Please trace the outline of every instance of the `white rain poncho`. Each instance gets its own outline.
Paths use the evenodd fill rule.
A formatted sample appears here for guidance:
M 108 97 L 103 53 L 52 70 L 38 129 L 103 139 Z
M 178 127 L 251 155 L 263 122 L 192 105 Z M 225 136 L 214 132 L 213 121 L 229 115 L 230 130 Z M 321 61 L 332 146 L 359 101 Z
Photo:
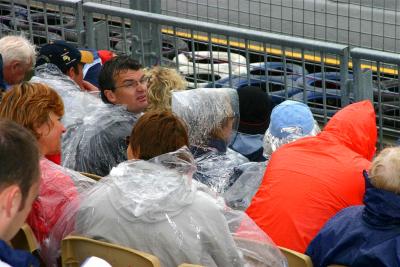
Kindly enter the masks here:
M 35 76 L 32 77 L 31 82 L 43 83 L 49 86 L 57 92 L 61 97 L 63 101 L 65 109 L 65 113 L 62 119 L 63 124 L 67 128 L 80 123 L 83 117 L 92 112 L 99 106 L 103 106 L 104 104 L 99 98 L 87 92 L 80 90 L 79 86 L 70 78 L 61 72 L 57 66 L 50 63 L 46 63 L 35 68 Z
M 133 127 L 137 120 L 138 115 L 127 111 L 126 106 L 105 104 L 100 108 L 98 107 L 95 112 L 90 113 L 83 117 L 82 123 L 71 133 L 67 131 L 65 139 L 69 141 L 63 143 L 62 154 L 62 162 L 63 166 L 79 171 L 95 174 L 101 176 L 106 176 L 113 167 L 126 160 L 126 152 L 127 146 L 125 137 L 130 136 Z
M 74 225 L 75 229 L 73 233 L 130 247 L 153 254 L 159 258 L 163 267 L 176 266 L 182 263 L 192 263 L 207 266 L 285 266 L 286 262 L 279 250 L 265 234 L 242 212 L 229 209 L 218 204 L 217 200 L 206 192 L 197 190 L 197 183 L 192 181 L 192 175 L 195 170 L 194 160 L 189 150 L 184 147 L 177 151 L 161 155 L 148 161 L 138 160 L 132 160 L 124 162 L 113 168 L 109 175 L 98 182 L 85 196 L 80 203 L 73 203 L 60 221 L 58 229 L 66 229 L 65 224 Z M 59 232 L 55 229 L 54 236 L 66 236 L 69 232 Z M 254 249 L 243 242 L 252 243 L 263 249 Z
M 236 90 L 225 88 L 202 88 L 185 91 L 174 92 L 172 96 L 172 111 L 185 121 L 188 127 L 189 139 L 191 150 L 195 158 L 198 170 L 194 178 L 209 186 L 215 191 L 220 193 L 225 191 L 234 181 L 230 180 L 235 166 L 248 162 L 248 159 L 236 152 L 227 148 L 229 141 L 234 139 L 234 137 L 237 131 L 239 114 L 238 97 Z M 227 141 L 214 135 L 225 135 Z

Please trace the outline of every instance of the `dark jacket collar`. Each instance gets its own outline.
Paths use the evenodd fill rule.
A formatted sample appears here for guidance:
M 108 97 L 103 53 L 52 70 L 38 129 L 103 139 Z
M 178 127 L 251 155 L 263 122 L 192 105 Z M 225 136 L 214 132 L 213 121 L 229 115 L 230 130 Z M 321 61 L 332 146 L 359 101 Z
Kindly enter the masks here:
M 366 192 L 364 197 L 364 201 L 365 207 L 363 211 L 363 219 L 366 223 L 379 228 L 387 228 L 400 227 L 400 195 L 387 191 L 375 188 L 371 183 L 369 179 L 368 175 L 366 171 L 364 171 L 365 182 L 366 188 Z
M 12 266 L 25 267 L 29 267 L 33 266 L 35 267 L 39 266 L 39 263 L 37 259 L 31 254 L 27 252 L 20 250 L 15 250 L 8 246 L 7 243 L 2 240 L 0 240 L 0 260 Z

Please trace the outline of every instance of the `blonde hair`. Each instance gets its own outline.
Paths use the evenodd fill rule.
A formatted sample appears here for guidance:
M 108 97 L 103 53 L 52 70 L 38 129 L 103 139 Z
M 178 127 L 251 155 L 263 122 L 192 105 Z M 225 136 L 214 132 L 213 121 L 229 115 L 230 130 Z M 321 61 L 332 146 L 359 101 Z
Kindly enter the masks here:
M 39 83 L 24 82 L 20 84 L 14 85 L 11 90 L 5 93 L 0 104 L 0 117 L 12 120 L 27 128 L 39 139 L 40 137 L 36 131 L 36 129 L 45 123 L 50 123 L 50 111 L 61 117 L 64 113 L 64 106 L 61 97 L 52 89 L 46 85 Z
M 34 44 L 33 44 L 27 39 L 23 36 L 10 35 L 0 38 L 0 53 L 2 56 L 4 64 L 5 65 L 14 60 L 26 63 L 27 64 L 31 63 L 34 67 L 36 59 L 36 48 Z
M 370 170 L 369 175 L 371 183 L 377 188 L 392 192 L 398 194 L 400 193 L 400 147 L 385 148 L 373 161 Z
M 176 91 L 185 90 L 187 86 L 187 83 L 183 77 L 174 69 L 156 66 L 149 70 L 148 71 L 147 75 L 149 75 L 150 79 L 148 86 L 148 93 L 149 105 L 146 111 L 163 110 L 171 111 L 171 103 L 172 91 Z

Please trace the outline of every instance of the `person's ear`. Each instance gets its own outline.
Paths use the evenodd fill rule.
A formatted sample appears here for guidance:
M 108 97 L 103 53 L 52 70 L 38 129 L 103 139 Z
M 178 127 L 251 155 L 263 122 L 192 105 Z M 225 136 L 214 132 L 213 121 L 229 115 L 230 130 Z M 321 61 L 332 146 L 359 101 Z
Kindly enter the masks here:
M 117 100 L 115 93 L 111 90 L 107 89 L 105 91 L 104 89 L 104 94 L 108 101 L 111 103 L 115 104 Z
M 18 185 L 11 185 L 2 190 L 1 194 L 0 195 L 0 200 L 2 204 L 2 208 L 4 212 L 8 218 L 13 218 L 15 215 L 19 210 L 22 200 L 22 195 L 20 189 Z
M 70 67 L 67 71 L 66 75 L 70 77 L 70 78 L 74 80 L 75 75 L 76 75 L 75 71 L 73 67 Z
M 18 60 L 14 60 L 12 61 L 11 61 L 8 67 L 10 68 L 12 73 L 16 73 L 20 67 L 21 66 L 21 62 L 17 61 Z

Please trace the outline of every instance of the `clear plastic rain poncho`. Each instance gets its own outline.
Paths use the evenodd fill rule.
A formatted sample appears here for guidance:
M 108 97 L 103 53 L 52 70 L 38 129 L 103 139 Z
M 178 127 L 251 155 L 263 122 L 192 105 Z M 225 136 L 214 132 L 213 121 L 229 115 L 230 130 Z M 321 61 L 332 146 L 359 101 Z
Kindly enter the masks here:
M 37 239 L 41 245 L 45 245 L 48 240 L 48 237 L 54 226 L 62 215 L 71 202 L 76 201 L 79 197 L 79 195 L 91 187 L 95 182 L 95 181 L 76 172 L 62 167 L 44 158 L 42 158 L 40 162 L 41 178 L 38 197 L 33 203 L 31 212 L 27 219 L 27 221 L 33 230 Z
M 209 186 L 215 191 L 220 193 L 225 191 L 234 181 L 231 180 L 234 167 L 244 163 L 248 162 L 248 159 L 227 147 L 237 132 L 239 115 L 238 96 L 236 90 L 225 88 L 201 88 L 186 91 L 174 92 L 172 96 L 172 110 L 181 118 L 185 121 L 188 127 L 189 139 L 191 150 L 194 155 L 198 169 L 194 177 L 201 182 Z
M 68 132 L 64 138 L 67 142 L 63 142 L 62 153 L 62 162 L 63 166 L 79 171 L 95 174 L 101 176 L 106 176 L 113 167 L 126 160 L 126 152 L 127 146 L 125 137 L 130 136 L 133 127 L 137 120 L 138 115 L 127 111 L 126 106 L 105 104 L 96 108 L 96 112 L 92 112 L 82 118 L 82 122 L 72 133 Z
M 80 203 L 74 203 L 70 205 L 70 209 L 65 212 L 52 236 L 58 237 L 50 245 L 54 252 L 48 255 L 58 255 L 54 249 L 58 247 L 58 239 L 70 233 L 65 231 L 67 225 L 76 227 L 72 233 L 127 246 L 153 254 L 159 258 L 163 266 L 177 266 L 182 263 L 200 264 L 206 266 L 285 266 L 286 262 L 279 250 L 266 235 L 254 223 L 245 213 L 232 210 L 219 204 L 215 198 L 205 192 L 197 190 L 197 183 L 192 181 L 192 175 L 195 170 L 194 160 L 189 150 L 184 147 L 177 151 L 161 155 L 148 161 L 134 160 L 124 162 L 112 169 L 111 174 L 101 180 L 85 194 Z
M 86 115 L 96 109 L 98 105 L 103 106 L 101 99 L 87 92 L 80 90 L 79 86 L 70 78 L 61 72 L 57 66 L 48 62 L 35 68 L 35 76 L 32 77 L 31 82 L 43 83 L 54 89 L 61 97 L 63 101 L 65 109 L 65 113 L 62 119 L 63 124 L 66 128 L 70 128 L 73 125 L 79 124 Z

